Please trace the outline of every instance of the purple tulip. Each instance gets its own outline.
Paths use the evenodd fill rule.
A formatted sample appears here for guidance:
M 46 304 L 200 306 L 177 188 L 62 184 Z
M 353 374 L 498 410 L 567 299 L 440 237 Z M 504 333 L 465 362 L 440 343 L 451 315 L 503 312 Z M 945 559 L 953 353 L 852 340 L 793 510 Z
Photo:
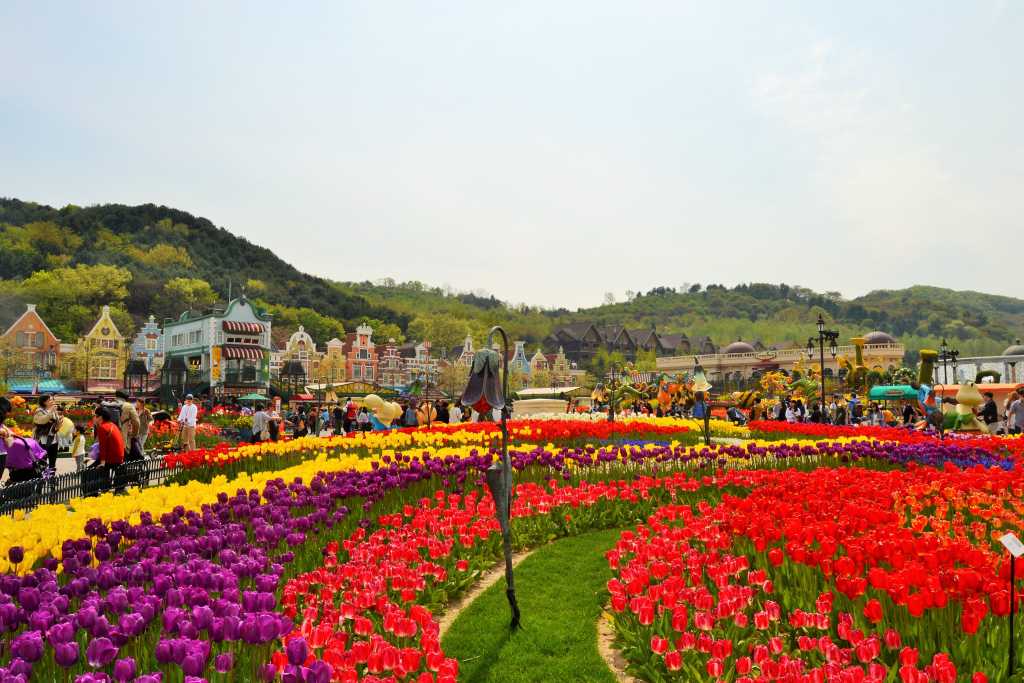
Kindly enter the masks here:
M 61 642 L 54 645 L 54 658 L 58 665 L 67 668 L 73 666 L 78 663 L 80 654 L 79 646 L 77 642 Z
M 75 683 L 110 683 L 112 679 L 105 673 L 101 672 L 90 672 L 81 674 L 75 678 Z
M 142 674 L 135 679 L 134 683 L 163 683 L 163 672 L 154 672 L 152 673 Z
M 11 563 L 17 565 L 21 563 L 24 559 L 24 552 L 22 546 L 12 546 L 8 551 L 8 558 Z
M 274 664 L 268 663 L 267 664 L 261 665 L 258 670 L 258 675 L 261 680 L 267 683 L 271 683 L 277 679 L 277 669 Z
M 13 656 L 21 659 L 27 662 L 35 662 L 42 658 L 44 647 L 43 639 L 40 631 L 28 631 L 15 638 L 11 644 L 11 651 Z
M 295 666 L 304 665 L 308 657 L 309 652 L 307 642 L 301 637 L 290 639 L 286 646 L 286 650 L 288 661 Z
M 99 637 L 94 639 L 87 645 L 86 656 L 89 665 L 95 668 L 101 668 L 111 663 L 116 657 L 118 653 L 118 649 L 107 637 Z
M 217 672 L 222 674 L 230 671 L 234 665 L 234 655 L 228 651 L 224 653 L 220 654 L 215 658 L 214 665 Z
M 56 646 L 57 644 L 70 642 L 74 638 L 75 632 L 75 626 L 70 622 L 63 622 L 51 626 L 47 631 L 47 640 L 52 646 Z
M 180 665 L 186 676 L 201 676 L 206 666 L 206 661 L 199 653 L 193 652 L 186 655 L 183 659 Z
M 129 681 L 134 678 L 137 670 L 136 663 L 134 658 L 129 657 L 117 660 L 114 666 L 113 673 L 114 678 L 118 681 Z

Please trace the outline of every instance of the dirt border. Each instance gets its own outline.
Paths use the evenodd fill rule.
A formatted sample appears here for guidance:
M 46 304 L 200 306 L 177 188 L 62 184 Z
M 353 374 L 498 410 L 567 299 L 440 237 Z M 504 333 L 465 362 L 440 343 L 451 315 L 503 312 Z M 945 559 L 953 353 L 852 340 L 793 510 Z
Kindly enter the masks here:
M 504 580 L 504 572 L 505 568 L 504 561 L 499 561 L 495 566 L 484 572 L 470 588 L 448 604 L 442 615 L 438 618 L 439 626 L 439 638 L 442 638 L 458 616 L 467 606 L 489 588 L 500 580 Z M 544 546 L 513 554 L 513 567 L 517 566 L 537 549 Z
M 595 627 L 597 631 L 597 644 L 599 653 L 608 668 L 620 683 L 643 683 L 642 679 L 637 679 L 626 672 L 627 663 L 621 652 L 613 647 L 615 636 L 611 621 L 608 617 L 610 605 L 606 605 L 598 619 Z

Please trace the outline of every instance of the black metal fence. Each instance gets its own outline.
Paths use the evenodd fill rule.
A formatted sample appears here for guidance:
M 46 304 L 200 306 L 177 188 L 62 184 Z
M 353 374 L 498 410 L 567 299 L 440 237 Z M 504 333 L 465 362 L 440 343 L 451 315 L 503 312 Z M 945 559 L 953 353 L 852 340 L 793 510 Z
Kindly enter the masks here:
M 160 484 L 180 471 L 180 466 L 167 466 L 163 455 L 155 455 L 146 459 L 125 463 L 114 468 L 89 468 L 56 476 L 44 477 L 0 487 L 0 514 L 12 514 L 18 510 L 30 510 L 40 505 L 51 504 L 66 504 L 76 498 L 94 496 L 112 490 L 123 490 L 136 487 L 143 488 Z

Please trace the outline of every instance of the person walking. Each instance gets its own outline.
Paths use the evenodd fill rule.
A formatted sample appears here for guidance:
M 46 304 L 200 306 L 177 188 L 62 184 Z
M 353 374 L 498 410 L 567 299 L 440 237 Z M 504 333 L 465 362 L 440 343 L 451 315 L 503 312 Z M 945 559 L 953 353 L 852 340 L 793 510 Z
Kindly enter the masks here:
M 270 439 L 268 424 L 269 420 L 263 404 L 258 402 L 255 407 L 257 412 L 253 415 L 252 434 L 253 443 L 259 443 Z
M 144 455 L 149 432 L 152 424 L 154 420 L 152 412 L 149 408 L 144 398 L 136 398 L 136 410 L 139 420 L 139 433 L 137 439 L 140 452 Z
M 189 451 L 196 450 L 195 435 L 197 421 L 198 409 L 194 402 L 194 398 L 192 394 L 187 394 L 183 405 L 181 406 L 177 420 L 179 424 L 180 432 L 180 438 Z
M 86 453 L 86 442 L 85 429 L 84 425 L 76 423 L 74 429 L 71 448 L 71 455 L 75 463 L 76 471 L 80 471 L 83 467 Z
M 56 403 L 53 394 L 44 394 L 39 399 L 37 409 L 33 416 L 33 423 L 34 427 L 33 438 L 45 451 L 47 460 L 47 466 L 52 470 L 56 471 L 56 461 L 59 446 L 57 432 L 60 422 L 60 417 L 56 408 Z
M 339 404 L 335 404 L 332 413 L 335 434 L 343 434 L 344 432 L 345 412 Z
M 991 392 L 984 392 L 985 401 L 979 415 L 986 426 L 990 426 L 999 421 L 998 408 L 994 400 L 994 394 Z M 995 431 L 990 427 L 990 433 Z
M 141 429 L 141 421 L 134 404 L 130 401 L 127 391 L 121 389 L 116 391 L 115 395 L 120 413 L 120 417 L 118 425 L 125 443 L 126 451 L 125 461 L 134 461 L 143 459 L 142 450 L 138 440 Z
M 16 436 L 13 431 L 0 423 L 0 449 L 5 454 L 3 463 L 10 474 L 6 485 L 11 485 L 40 478 L 39 466 L 48 458 L 48 452 L 37 440 Z M 0 478 L 4 470 L 0 467 Z M 34 489 L 37 487 L 28 487 Z
M 1008 432 L 1015 434 L 1021 433 L 1024 428 L 1024 389 L 1019 389 L 1014 394 L 1010 394 L 1015 397 L 1011 403 L 1007 412 Z
M 463 418 L 463 411 L 457 402 L 451 404 L 449 411 L 449 418 L 448 420 L 449 424 L 456 424 L 462 422 Z
M 116 494 L 123 494 L 125 485 L 121 473 L 125 452 L 125 442 L 123 436 L 110 411 L 106 406 L 102 405 L 96 410 L 95 414 L 99 421 L 95 428 L 95 434 L 98 447 L 98 466 L 104 470 L 104 479 L 109 482 L 112 478 Z
M 357 415 L 359 412 L 359 407 L 351 397 L 347 401 L 345 408 L 345 412 L 344 429 L 346 433 L 353 431 L 353 429 L 357 421 Z

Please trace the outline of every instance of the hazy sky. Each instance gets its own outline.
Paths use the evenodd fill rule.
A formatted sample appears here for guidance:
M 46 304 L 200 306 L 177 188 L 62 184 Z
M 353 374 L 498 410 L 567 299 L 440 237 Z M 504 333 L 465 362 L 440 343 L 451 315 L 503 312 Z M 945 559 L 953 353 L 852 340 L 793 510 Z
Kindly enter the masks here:
M 782 281 L 850 295 L 919 283 L 1024 295 L 1020 273 L 1024 230 L 1024 2 L 634 2 L 373 2 L 195 2 L 4 2 L 0 8 L 0 194 L 52 204 L 161 203 L 195 213 L 272 250 L 305 271 L 341 280 L 415 279 L 460 290 L 485 289 L 505 300 L 572 307 L 599 303 L 604 293 L 696 282 Z

